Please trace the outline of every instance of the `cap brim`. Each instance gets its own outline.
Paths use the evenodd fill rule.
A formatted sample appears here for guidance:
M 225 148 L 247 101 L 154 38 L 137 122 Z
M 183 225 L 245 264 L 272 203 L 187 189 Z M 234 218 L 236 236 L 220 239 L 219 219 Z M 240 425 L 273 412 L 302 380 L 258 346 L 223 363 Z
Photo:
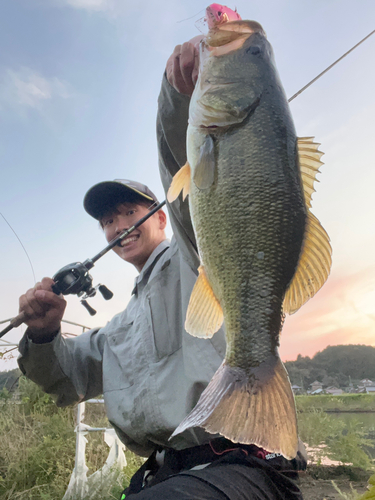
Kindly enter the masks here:
M 152 197 L 134 188 L 119 182 L 113 181 L 107 181 L 94 185 L 86 194 L 83 203 L 86 212 L 94 218 L 98 220 L 102 217 L 117 205 L 122 202 L 126 202 L 128 197 L 133 202 L 135 194 L 144 199 L 152 202 L 155 201 Z

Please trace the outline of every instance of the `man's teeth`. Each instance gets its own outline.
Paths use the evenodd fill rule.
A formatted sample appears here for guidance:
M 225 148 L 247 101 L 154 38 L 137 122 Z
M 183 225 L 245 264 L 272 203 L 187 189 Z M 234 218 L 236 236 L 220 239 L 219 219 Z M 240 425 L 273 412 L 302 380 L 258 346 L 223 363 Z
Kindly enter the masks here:
M 138 236 L 133 236 L 128 238 L 127 238 L 122 242 L 121 246 L 124 246 L 131 242 L 136 241 L 138 238 Z

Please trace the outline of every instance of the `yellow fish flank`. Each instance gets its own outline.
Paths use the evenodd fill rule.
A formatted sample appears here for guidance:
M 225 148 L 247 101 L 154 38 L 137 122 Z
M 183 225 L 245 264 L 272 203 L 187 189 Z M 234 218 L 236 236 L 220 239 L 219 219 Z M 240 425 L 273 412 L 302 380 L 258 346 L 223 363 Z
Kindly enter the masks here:
M 261 26 L 253 21 L 233 21 L 213 30 L 201 44 L 199 77 L 190 103 L 187 142 L 188 163 L 175 176 L 168 194 L 168 201 L 172 202 L 182 190 L 184 197 L 189 193 L 189 204 L 202 265 L 190 300 L 185 327 L 194 336 L 211 337 L 225 321 L 227 348 L 225 359 L 192 411 L 179 426 L 173 436 L 188 428 L 199 426 L 214 434 L 218 433 L 235 442 L 253 444 L 289 458 L 295 457 L 297 450 L 297 425 L 294 399 L 287 373 L 278 355 L 279 337 L 285 312 L 293 313 L 318 291 L 328 277 L 331 263 L 331 249 L 328 236 L 318 221 L 309 211 L 314 182 L 322 154 L 311 138 L 297 139 L 287 100 L 275 66 L 272 49 Z

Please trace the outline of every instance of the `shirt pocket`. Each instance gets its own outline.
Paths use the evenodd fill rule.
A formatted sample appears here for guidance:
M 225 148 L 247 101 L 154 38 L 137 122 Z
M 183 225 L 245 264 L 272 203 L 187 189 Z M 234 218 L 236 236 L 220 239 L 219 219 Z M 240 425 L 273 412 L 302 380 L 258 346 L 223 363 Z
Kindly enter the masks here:
M 133 329 L 133 322 L 122 325 L 109 334 L 108 334 L 103 357 L 103 391 L 105 392 L 122 389 L 132 386 L 134 383 L 133 360 L 133 337 L 132 333 Z
M 154 279 L 149 285 L 147 296 L 152 333 L 152 338 L 156 361 L 172 354 L 181 348 L 182 342 L 183 321 L 181 311 L 181 301 L 180 280 L 168 279 L 170 269 L 164 269 L 164 275 Z

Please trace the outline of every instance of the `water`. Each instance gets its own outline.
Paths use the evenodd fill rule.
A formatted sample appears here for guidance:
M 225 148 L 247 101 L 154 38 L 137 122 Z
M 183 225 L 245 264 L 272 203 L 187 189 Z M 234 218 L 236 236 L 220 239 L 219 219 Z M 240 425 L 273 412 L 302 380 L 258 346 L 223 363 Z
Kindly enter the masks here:
M 327 413 L 318 410 L 313 412 L 305 412 L 298 415 L 300 437 L 307 446 L 310 461 L 314 463 L 320 463 L 324 465 L 330 465 L 349 464 L 366 469 L 370 468 L 375 462 L 375 413 L 343 413 L 337 412 Z

